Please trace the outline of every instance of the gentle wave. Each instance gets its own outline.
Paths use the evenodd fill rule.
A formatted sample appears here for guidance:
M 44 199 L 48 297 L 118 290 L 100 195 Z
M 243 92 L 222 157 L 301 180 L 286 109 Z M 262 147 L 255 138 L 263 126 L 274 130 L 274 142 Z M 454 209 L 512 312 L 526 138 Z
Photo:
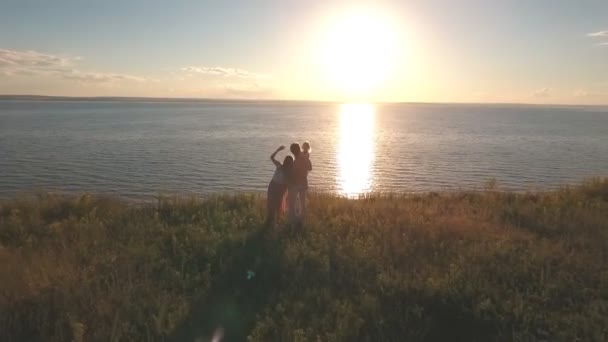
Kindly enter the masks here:
M 492 177 L 505 189 L 550 188 L 579 181 L 583 178 L 608 175 L 608 112 L 602 107 L 567 107 L 393 104 L 373 106 L 342 106 L 333 104 L 257 102 L 241 104 L 194 103 L 133 103 L 91 102 L 87 103 L 53 102 L 39 103 L 0 101 L 0 197 L 10 197 L 22 192 L 45 191 L 110 193 L 130 198 L 146 198 L 162 192 L 192 194 L 231 191 L 265 191 L 274 168 L 267 157 L 278 145 L 307 140 L 313 145 L 313 172 L 309 175 L 313 190 L 353 195 L 369 191 L 434 191 L 481 188 Z

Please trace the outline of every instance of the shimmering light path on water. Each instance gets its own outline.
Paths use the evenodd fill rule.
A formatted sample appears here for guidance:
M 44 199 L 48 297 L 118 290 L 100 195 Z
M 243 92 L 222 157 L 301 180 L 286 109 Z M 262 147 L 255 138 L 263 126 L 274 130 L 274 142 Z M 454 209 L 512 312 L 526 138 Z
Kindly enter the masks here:
M 375 106 L 368 104 L 345 104 L 340 107 L 339 149 L 337 155 L 337 159 L 340 171 L 337 178 L 338 190 L 341 194 L 352 196 L 370 191 L 372 188 L 374 179 L 373 175 L 374 169 L 373 169 L 375 154 Z

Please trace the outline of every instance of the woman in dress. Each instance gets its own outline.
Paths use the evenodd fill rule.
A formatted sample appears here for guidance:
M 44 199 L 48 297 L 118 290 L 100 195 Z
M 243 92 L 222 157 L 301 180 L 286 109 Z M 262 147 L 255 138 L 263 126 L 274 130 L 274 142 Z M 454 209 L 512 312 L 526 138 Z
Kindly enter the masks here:
M 268 187 L 267 196 L 267 224 L 272 225 L 277 221 L 287 189 L 289 181 L 292 177 L 293 165 L 294 160 L 292 156 L 286 156 L 282 164 L 275 159 L 277 153 L 285 149 L 285 146 L 280 146 L 270 157 L 276 168 Z

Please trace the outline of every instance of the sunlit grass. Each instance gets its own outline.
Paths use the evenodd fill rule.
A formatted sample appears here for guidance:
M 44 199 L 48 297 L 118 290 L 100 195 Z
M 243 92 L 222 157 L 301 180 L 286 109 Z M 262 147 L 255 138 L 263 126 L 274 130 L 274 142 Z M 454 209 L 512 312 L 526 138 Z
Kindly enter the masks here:
M 608 341 L 608 180 L 595 179 L 577 186 L 552 192 L 523 194 L 495 191 L 413 195 L 368 195 L 355 200 L 320 194 L 312 195 L 303 231 L 291 231 L 284 223 L 273 229 L 264 228 L 264 199 L 254 195 L 218 196 L 205 199 L 164 198 L 153 204 L 136 204 L 92 196 L 66 197 L 43 195 L 0 202 L 0 341 L 127 341 L 208 338 L 222 325 L 228 341 L 248 338 L 253 341 L 445 340 L 484 341 L 497 340 Z

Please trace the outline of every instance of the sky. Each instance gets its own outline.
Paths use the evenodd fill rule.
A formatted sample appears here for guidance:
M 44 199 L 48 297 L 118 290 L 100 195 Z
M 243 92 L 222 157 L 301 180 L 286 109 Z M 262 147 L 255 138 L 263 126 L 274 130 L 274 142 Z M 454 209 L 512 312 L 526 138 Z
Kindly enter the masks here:
M 469 0 L 333 1 L 253 0 L 247 1 L 161 0 L 0 0 L 0 94 L 21 94 L 79 96 L 129 96 L 344 101 L 526 103 L 580 104 L 608 104 L 608 0 Z

